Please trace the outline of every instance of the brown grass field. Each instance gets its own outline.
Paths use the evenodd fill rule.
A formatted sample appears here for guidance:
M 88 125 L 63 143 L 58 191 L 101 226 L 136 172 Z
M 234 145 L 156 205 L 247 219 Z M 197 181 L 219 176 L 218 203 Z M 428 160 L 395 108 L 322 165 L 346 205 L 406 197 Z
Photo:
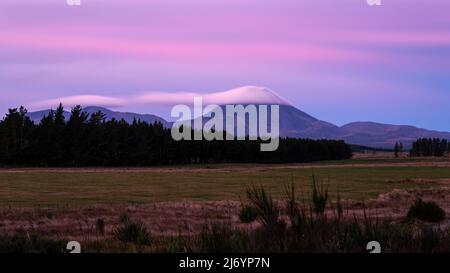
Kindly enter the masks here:
M 261 185 L 273 194 L 275 199 L 282 199 L 286 185 L 294 184 L 303 199 L 310 200 L 312 172 L 329 191 L 332 204 L 338 194 L 344 199 L 345 213 L 351 217 L 362 217 L 364 212 L 377 217 L 402 220 L 411 204 L 419 197 L 425 200 L 431 200 L 443 207 L 448 217 L 441 225 L 450 226 L 450 158 L 430 158 L 412 159 L 405 157 L 397 159 L 387 154 L 377 155 L 356 155 L 352 160 L 301 164 L 257 165 L 253 164 L 215 165 L 139 168 L 27 169 L 0 169 L 0 233 L 11 235 L 22 231 L 54 239 L 82 241 L 92 251 L 140 251 L 140 248 L 119 245 L 112 240 L 112 231 L 119 223 L 119 216 L 124 213 L 143 222 L 155 237 L 186 236 L 199 233 L 208 222 L 227 222 L 244 229 L 253 228 L 258 223 L 246 224 L 240 223 L 238 215 L 246 188 L 255 185 Z M 105 222 L 104 232 L 99 233 L 98 220 Z M 96 245 L 98 241 L 107 242 L 100 247 Z M 154 246 L 144 251 L 155 251 Z

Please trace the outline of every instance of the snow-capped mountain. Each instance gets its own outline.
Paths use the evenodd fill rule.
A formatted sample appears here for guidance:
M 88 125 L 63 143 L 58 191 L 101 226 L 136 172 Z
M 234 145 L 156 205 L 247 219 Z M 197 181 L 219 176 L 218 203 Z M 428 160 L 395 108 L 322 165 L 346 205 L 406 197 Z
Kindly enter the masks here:
M 222 107 L 227 104 L 254 104 L 258 105 L 265 104 L 275 104 L 280 105 L 280 135 L 283 137 L 291 137 L 321 139 L 340 139 L 344 140 L 348 143 L 378 148 L 392 148 L 396 142 L 402 142 L 405 147 L 409 147 L 414 140 L 425 137 L 430 138 L 445 138 L 450 139 L 450 133 L 428 130 L 406 125 L 394 125 L 369 122 L 353 122 L 340 127 L 328 122 L 317 119 L 291 105 L 286 99 L 282 98 L 273 91 L 265 87 L 249 86 L 245 86 L 226 91 L 206 94 L 202 94 L 204 105 L 209 104 L 216 104 Z M 132 122 L 135 119 L 151 123 L 158 121 L 167 127 L 171 127 L 171 123 L 156 115 L 113 111 L 103 107 L 90 106 L 83 109 L 90 114 L 101 110 L 105 115 L 107 120 L 114 118 L 118 120 L 123 119 L 128 122 Z M 35 122 L 39 122 L 43 116 L 48 114 L 50 110 L 44 110 L 27 114 Z M 71 114 L 67 112 L 65 114 L 67 118 Z M 191 98 L 184 98 L 185 101 Z M 192 94 L 192 99 L 196 94 Z

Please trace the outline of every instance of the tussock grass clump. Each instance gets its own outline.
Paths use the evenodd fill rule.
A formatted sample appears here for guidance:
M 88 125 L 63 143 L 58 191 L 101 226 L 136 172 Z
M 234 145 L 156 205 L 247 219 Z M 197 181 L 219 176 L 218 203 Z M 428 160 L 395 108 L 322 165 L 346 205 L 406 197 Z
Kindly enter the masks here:
M 245 236 L 245 232 L 244 232 L 232 227 L 230 223 L 211 223 L 205 227 L 201 234 L 195 239 L 194 249 L 191 249 L 195 252 L 212 253 L 220 253 L 241 252 L 244 248 L 243 244 L 248 240 Z
M 258 216 L 258 213 L 256 209 L 252 206 L 248 205 L 245 205 L 241 207 L 239 214 L 239 218 L 241 222 L 246 223 L 250 223 L 256 220 Z
M 302 232 L 307 225 L 308 218 L 306 211 L 304 207 L 300 205 L 300 203 L 297 199 L 296 190 L 293 182 L 289 187 L 285 187 L 285 200 L 286 213 L 288 216 L 293 230 L 294 230 L 298 233 Z
M 133 243 L 140 245 L 149 245 L 151 240 L 151 236 L 150 232 L 147 228 L 143 222 L 139 221 L 135 222 L 131 220 L 127 214 L 123 214 L 120 219 L 122 226 L 118 227 L 113 230 L 114 238 L 122 242 Z
M 13 236 L 4 235 L 0 235 L 0 253 L 64 253 L 67 241 L 57 240 L 51 240 L 35 234 L 30 234 L 21 232 Z
M 104 235 L 105 233 L 105 221 L 102 219 L 100 218 L 96 220 L 96 222 L 95 226 L 97 234 Z
M 445 211 L 438 205 L 434 202 L 426 202 L 419 198 L 416 201 L 410 208 L 407 214 L 407 218 L 410 219 L 416 219 L 427 222 L 439 222 L 445 219 Z
M 248 188 L 246 192 L 249 203 L 253 207 L 257 214 L 259 220 L 260 220 L 264 227 L 270 230 L 276 228 L 280 223 L 279 217 L 281 212 L 274 202 L 272 197 L 262 186 L 260 187 L 253 186 L 253 187 Z
M 315 176 L 313 172 L 312 177 L 312 202 L 314 207 L 314 211 L 318 214 L 323 214 L 325 211 L 328 200 L 328 188 L 325 188 L 323 184 L 319 185 L 318 184 Z

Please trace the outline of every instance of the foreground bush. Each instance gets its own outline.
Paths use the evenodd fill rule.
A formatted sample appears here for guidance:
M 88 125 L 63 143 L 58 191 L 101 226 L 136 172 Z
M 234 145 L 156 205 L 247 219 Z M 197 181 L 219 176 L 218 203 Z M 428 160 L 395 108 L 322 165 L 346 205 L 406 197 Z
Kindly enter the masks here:
M 313 172 L 312 179 L 313 187 L 312 198 L 312 202 L 314 206 L 314 211 L 318 214 L 323 214 L 325 211 L 328 200 L 328 189 L 324 189 L 323 183 L 319 186 L 317 183 L 315 176 Z
M 244 205 L 241 209 L 239 214 L 239 218 L 241 222 L 246 223 L 250 223 L 256 220 L 258 215 L 256 209 L 253 207 L 248 205 Z
M 222 253 L 367 253 L 366 246 L 368 242 L 376 240 L 381 244 L 383 253 L 450 253 L 450 229 L 443 230 L 427 227 L 415 227 L 402 224 L 378 223 L 370 222 L 371 226 L 367 228 L 364 223 L 356 220 L 342 221 L 328 220 L 318 217 L 307 225 L 303 232 L 299 232 L 291 226 L 283 230 L 271 231 L 270 233 L 263 227 L 252 230 L 244 230 L 233 227 L 226 223 L 216 224 L 205 229 L 200 235 L 180 238 L 173 237 L 169 245 L 158 251 L 167 252 Z
M 144 223 L 140 221 L 134 223 L 128 216 L 127 214 L 122 215 L 120 220 L 123 225 L 113 230 L 114 238 L 122 242 L 133 243 L 140 245 L 146 245 L 150 244 L 150 240 L 151 236 Z
M 408 212 L 407 217 L 407 218 L 412 219 L 416 219 L 427 222 L 439 222 L 445 219 L 445 211 L 434 202 L 426 202 L 422 200 L 420 198 L 416 200 L 415 204 L 411 206 Z
M 246 193 L 249 202 L 256 212 L 257 216 L 264 226 L 271 229 L 278 225 L 280 212 L 275 204 L 271 196 L 263 187 L 258 187 L 254 186 L 247 189 Z
M 13 236 L 4 235 L 0 235 L 0 253 L 64 253 L 67 241 L 53 240 L 44 238 L 35 234 L 31 235 L 23 233 L 19 233 Z

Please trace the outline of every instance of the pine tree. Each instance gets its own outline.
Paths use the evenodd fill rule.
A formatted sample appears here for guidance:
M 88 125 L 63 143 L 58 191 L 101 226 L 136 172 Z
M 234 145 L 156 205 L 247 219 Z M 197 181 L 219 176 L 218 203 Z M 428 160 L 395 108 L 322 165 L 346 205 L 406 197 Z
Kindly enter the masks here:
M 400 147 L 398 142 L 396 142 L 394 148 L 394 154 L 397 159 L 399 156 Z

